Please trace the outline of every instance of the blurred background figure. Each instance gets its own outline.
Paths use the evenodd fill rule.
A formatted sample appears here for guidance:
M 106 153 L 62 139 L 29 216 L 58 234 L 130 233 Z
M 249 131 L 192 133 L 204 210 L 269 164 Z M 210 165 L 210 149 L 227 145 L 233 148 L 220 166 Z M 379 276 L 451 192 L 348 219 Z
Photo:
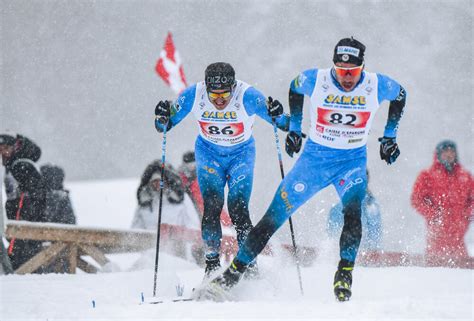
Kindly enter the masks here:
M 137 197 L 138 205 L 132 223 L 132 228 L 139 228 L 143 229 L 156 230 L 158 221 L 158 215 L 160 188 L 161 172 L 161 160 L 156 160 L 147 166 L 142 176 L 140 184 L 137 190 Z M 176 223 L 176 225 L 187 224 L 183 220 L 186 216 L 186 209 L 183 204 L 184 198 L 184 188 L 182 184 L 181 179 L 175 170 L 170 164 L 166 164 L 164 171 L 164 183 L 162 217 L 162 223 Z
M 41 149 L 31 140 L 21 135 L 11 136 L 7 134 L 0 134 L 0 151 L 2 158 L 2 164 L 5 168 L 5 172 L 4 181 L 7 200 L 5 206 L 6 215 L 9 220 L 21 220 L 35 222 L 45 222 L 45 199 L 46 189 L 44 179 L 37 169 L 35 164 L 39 159 L 41 155 Z M 9 241 L 8 253 L 13 270 L 17 269 L 35 255 L 41 251 L 43 244 L 39 241 L 13 239 Z
M 421 172 L 416 180 L 411 197 L 412 206 L 426 219 L 427 237 L 426 260 L 429 265 L 452 265 L 461 266 L 468 256 L 464 238 L 469 226 L 470 220 L 472 221 L 474 196 L 473 191 L 474 183 L 472 175 L 460 165 L 456 145 L 453 141 L 446 140 L 439 143 L 436 147 L 433 164 L 430 168 Z
M 202 195 L 200 191 L 197 179 L 195 156 L 194 151 L 189 151 L 184 153 L 182 158 L 183 162 L 179 168 L 178 171 L 183 183 L 186 193 L 188 194 L 192 201 L 201 218 L 202 218 L 204 209 L 203 200 Z M 231 226 L 232 224 L 230 217 L 227 211 L 223 207 L 221 214 L 221 223 L 225 226 Z
M 196 231 L 196 242 L 200 242 L 199 232 L 200 228 L 200 219 L 189 198 L 185 193 L 184 186 L 178 173 L 170 164 L 166 164 L 164 171 L 164 188 L 162 202 L 161 233 L 172 253 L 177 256 L 187 258 L 187 252 L 184 241 L 186 237 L 185 235 L 190 229 Z M 156 231 L 157 230 L 160 199 L 161 161 L 157 159 L 147 166 L 142 176 L 140 184 L 137 190 L 137 197 L 138 205 L 132 222 L 131 227 Z
M 362 220 L 362 238 L 360 246 L 362 251 L 380 251 L 382 248 L 382 225 L 380 207 L 376 199 L 369 188 L 369 172 L 367 169 L 367 186 L 366 195 L 362 203 L 361 222 Z M 344 223 L 344 216 L 342 210 L 342 203 L 340 202 L 332 206 L 329 214 L 326 228 L 329 237 L 335 239 L 339 239 Z
M 7 249 L 4 242 L 4 231 L 6 216 L 4 212 L 3 203 L 3 199 L 2 186 L 0 185 L 0 275 L 13 273 L 13 271 L 10 260 L 8 256 Z M 3 173 L 4 172 L 0 171 L 0 184 L 3 180 Z
M 67 224 L 76 224 L 76 219 L 69 195 L 69 191 L 64 188 L 65 171 L 59 166 L 51 164 L 45 164 L 40 167 L 40 172 L 45 182 L 46 191 L 45 220 L 49 222 Z
M 46 222 L 66 224 L 76 224 L 76 216 L 75 216 L 71 200 L 69 195 L 69 191 L 65 189 L 64 185 L 65 173 L 63 168 L 59 166 L 51 164 L 45 164 L 40 167 L 40 172 L 45 184 L 45 208 L 44 221 Z M 66 250 L 58 256 L 56 260 L 42 270 L 43 273 L 66 273 L 69 269 L 69 251 Z

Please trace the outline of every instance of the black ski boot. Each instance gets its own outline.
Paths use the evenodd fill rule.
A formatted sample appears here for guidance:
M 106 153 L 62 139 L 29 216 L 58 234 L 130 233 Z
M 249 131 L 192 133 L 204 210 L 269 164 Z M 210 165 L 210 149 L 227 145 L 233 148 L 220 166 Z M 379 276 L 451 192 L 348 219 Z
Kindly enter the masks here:
M 249 264 L 243 276 L 245 280 L 255 280 L 260 278 L 260 275 L 258 265 L 256 261 L 250 264 Z
M 345 260 L 340 260 L 338 267 L 338 269 L 335 274 L 334 281 L 334 292 L 337 300 L 342 302 L 347 301 L 350 299 L 352 292 L 351 293 L 352 277 L 352 271 L 355 263 Z
M 217 285 L 225 290 L 229 290 L 233 287 L 239 282 L 246 271 L 248 267 L 236 260 L 233 260 L 230 266 L 225 270 L 223 274 L 214 279 L 211 283 Z
M 219 256 L 215 256 L 210 258 L 206 257 L 206 259 L 205 263 L 206 263 L 204 279 L 210 279 L 212 275 L 213 274 L 221 268 Z
M 233 296 L 230 290 L 239 282 L 246 270 L 246 266 L 235 260 L 231 263 L 230 267 L 225 270 L 223 274 L 220 275 L 208 283 L 204 283 L 200 288 L 196 289 L 193 293 L 193 299 L 197 301 L 201 301 L 210 300 L 218 302 L 231 301 L 233 300 Z

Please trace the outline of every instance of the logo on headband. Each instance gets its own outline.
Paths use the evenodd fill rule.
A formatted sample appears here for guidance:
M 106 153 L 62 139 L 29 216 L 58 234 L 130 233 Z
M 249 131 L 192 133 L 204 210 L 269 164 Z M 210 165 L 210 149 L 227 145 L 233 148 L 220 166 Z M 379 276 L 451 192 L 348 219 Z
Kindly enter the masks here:
M 357 57 L 359 57 L 360 50 L 356 48 L 352 47 L 344 46 L 338 46 L 337 49 L 337 54 L 339 55 L 351 55 Z M 343 57 L 342 59 L 344 60 L 344 56 Z
M 208 84 L 217 85 L 230 85 L 234 83 L 234 78 L 230 76 L 226 76 L 216 75 L 215 76 L 211 76 L 207 77 L 207 82 Z
M 347 62 L 349 59 L 349 55 L 345 54 L 343 54 L 341 59 L 343 60 L 341 61 Z

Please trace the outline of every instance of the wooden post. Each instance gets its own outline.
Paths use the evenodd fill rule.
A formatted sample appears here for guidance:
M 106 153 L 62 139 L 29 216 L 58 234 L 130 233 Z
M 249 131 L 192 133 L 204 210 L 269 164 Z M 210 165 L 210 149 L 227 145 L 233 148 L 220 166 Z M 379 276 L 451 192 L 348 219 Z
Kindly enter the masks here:
M 94 266 L 83 260 L 82 258 L 78 257 L 77 262 L 77 268 L 78 268 L 87 273 L 97 273 L 98 269 Z
M 105 255 L 98 249 L 94 246 L 90 245 L 80 244 L 79 246 L 83 252 L 90 256 L 102 266 L 108 263 L 109 263 L 109 261 Z
M 15 272 L 17 274 L 26 274 L 34 272 L 38 268 L 43 265 L 45 266 L 52 261 L 53 258 L 57 255 L 67 246 L 65 243 L 58 242 L 53 244 L 46 249 L 37 254 L 32 258 L 28 261 L 19 267 Z
M 68 273 L 73 274 L 77 273 L 76 272 L 77 263 L 78 255 L 78 247 L 76 244 L 72 243 L 68 246 L 68 263 L 69 261 L 68 268 Z

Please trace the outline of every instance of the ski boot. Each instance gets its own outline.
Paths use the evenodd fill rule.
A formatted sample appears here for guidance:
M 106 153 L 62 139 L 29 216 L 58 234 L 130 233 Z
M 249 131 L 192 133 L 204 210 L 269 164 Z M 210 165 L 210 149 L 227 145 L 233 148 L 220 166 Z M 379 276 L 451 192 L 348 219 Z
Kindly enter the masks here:
M 232 296 L 229 292 L 241 279 L 245 272 L 247 267 L 238 261 L 234 260 L 228 268 L 220 275 L 207 284 L 203 284 L 203 286 L 195 291 L 194 291 L 193 295 L 193 299 L 197 301 L 210 300 L 218 302 L 228 301 L 232 300 Z
M 350 299 L 352 292 L 351 293 L 352 277 L 352 272 L 354 265 L 354 263 L 343 259 L 339 261 L 338 269 L 335 274 L 334 281 L 334 293 L 338 301 L 342 302 L 347 301 Z
M 206 257 L 205 264 L 206 264 L 205 271 L 204 279 L 210 279 L 213 274 L 221 268 L 219 256 L 215 256 L 211 257 Z
M 258 266 L 256 261 L 255 261 L 248 265 L 248 266 L 243 276 L 244 279 L 249 280 L 255 280 L 260 278 L 260 275 Z
M 211 284 L 214 284 L 218 285 L 226 290 L 229 290 L 237 284 L 240 280 L 246 271 L 247 267 L 237 260 L 233 260 L 228 268 L 224 272 L 224 273 L 219 276 L 212 281 L 211 280 Z

